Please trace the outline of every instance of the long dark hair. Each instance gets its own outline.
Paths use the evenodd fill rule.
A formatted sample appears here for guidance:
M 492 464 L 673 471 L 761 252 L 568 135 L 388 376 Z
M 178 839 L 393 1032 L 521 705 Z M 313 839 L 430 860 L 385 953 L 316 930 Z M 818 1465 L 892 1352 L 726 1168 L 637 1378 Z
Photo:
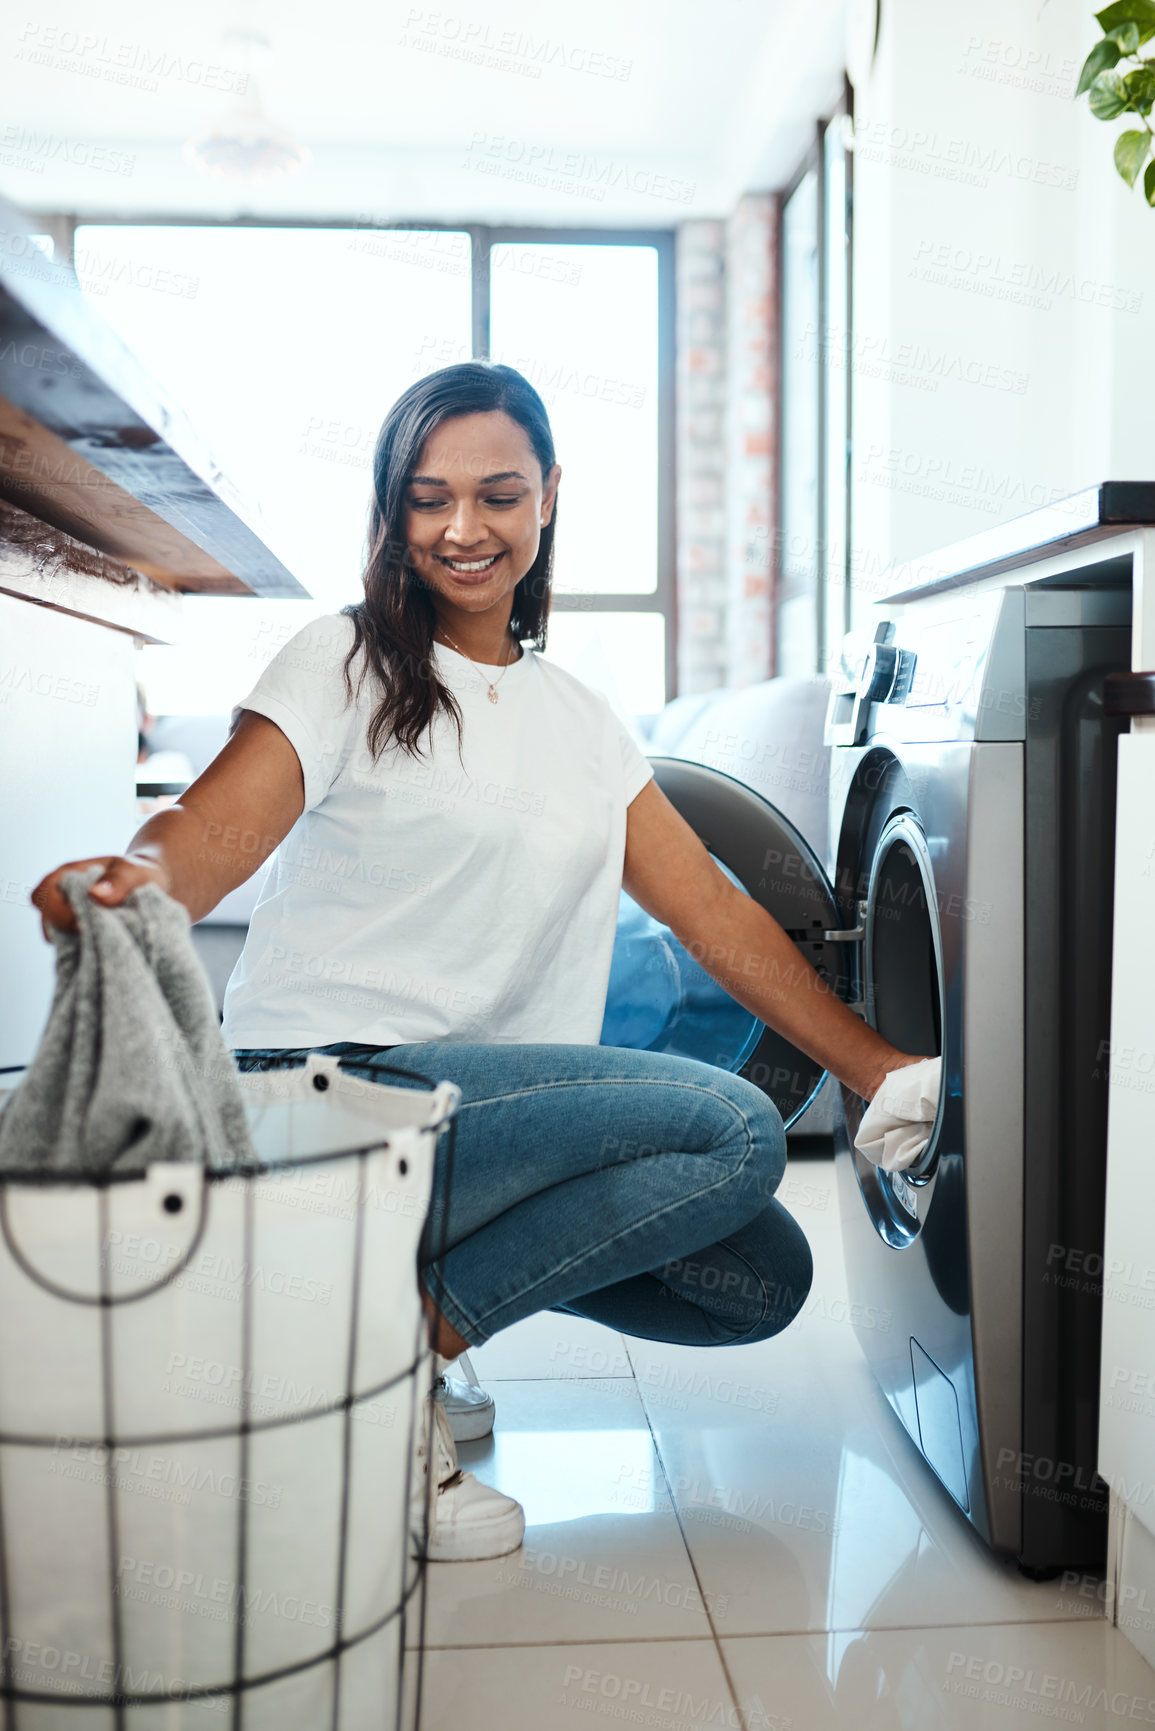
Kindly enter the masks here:
M 430 592 L 410 563 L 405 528 L 406 490 L 429 436 L 447 419 L 501 410 L 525 430 L 545 478 L 556 462 L 547 411 L 538 393 L 520 373 L 507 365 L 478 360 L 446 367 L 413 383 L 395 402 L 385 418 L 375 446 L 363 600 L 342 609 L 354 623 L 354 641 L 343 666 L 347 691 L 352 701 L 351 665 L 364 649 L 357 689 L 369 671 L 382 694 L 367 728 L 368 745 L 375 759 L 393 741 L 415 756 L 440 707 L 455 720 L 460 745 L 462 717 L 451 691 L 438 679 L 432 661 L 436 615 Z M 515 638 L 545 649 L 552 580 L 555 511 L 541 530 L 538 557 L 514 590 L 510 627 Z

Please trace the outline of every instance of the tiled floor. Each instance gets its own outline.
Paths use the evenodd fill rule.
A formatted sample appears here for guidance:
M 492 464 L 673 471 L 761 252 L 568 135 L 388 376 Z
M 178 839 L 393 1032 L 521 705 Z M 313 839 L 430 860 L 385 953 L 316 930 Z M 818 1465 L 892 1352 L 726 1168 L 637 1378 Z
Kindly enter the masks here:
M 524 1550 L 499 1562 L 430 1567 L 422 1731 L 560 1731 L 598 1718 L 677 1731 L 813 1731 L 948 1728 L 1001 1731 L 1035 1715 L 1092 1728 L 1155 1722 L 1155 1674 L 1104 1617 L 1095 1581 L 1032 1583 L 983 1548 L 911 1444 L 871 1379 L 847 1315 L 832 1164 L 812 1159 L 792 1165 L 783 1192 L 815 1249 L 815 1283 L 802 1315 L 785 1335 L 757 1346 L 704 1352 L 629 1340 L 580 1319 L 541 1314 L 472 1355 L 499 1408 L 494 1438 L 460 1449 L 462 1464 L 524 1502 L 528 1524 Z

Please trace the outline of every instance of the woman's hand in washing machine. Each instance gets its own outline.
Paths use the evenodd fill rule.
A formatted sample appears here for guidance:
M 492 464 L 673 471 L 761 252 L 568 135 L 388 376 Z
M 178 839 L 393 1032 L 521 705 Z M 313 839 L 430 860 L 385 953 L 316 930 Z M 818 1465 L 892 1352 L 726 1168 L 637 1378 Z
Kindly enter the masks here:
M 891 1047 L 889 1056 L 879 1061 L 875 1070 L 860 1091 L 861 1097 L 869 1103 L 879 1091 L 887 1076 L 898 1070 L 923 1062 L 926 1055 L 912 1055 Z
M 647 913 L 670 929 L 699 964 L 731 997 L 863 1098 L 871 1099 L 891 1071 L 917 1060 L 893 1046 L 840 998 L 834 981 L 820 976 L 790 935 L 757 900 L 728 878 L 695 832 L 652 780 L 629 806 L 623 881 L 626 891 Z
M 871 1163 L 890 1171 L 906 1171 L 922 1157 L 933 1134 L 938 1114 L 941 1085 L 941 1059 L 915 1059 L 895 1065 L 889 1072 L 867 1107 L 854 1138 L 855 1147 Z
M 120 906 L 138 887 L 153 882 L 168 893 L 171 889 L 171 875 L 163 862 L 143 855 L 123 856 L 104 856 L 66 863 L 46 875 L 33 891 L 31 899 L 40 912 L 43 935 L 48 938 L 50 925 L 62 930 L 75 931 L 77 927 L 74 912 L 60 889 L 60 881 L 68 872 L 84 872 L 94 866 L 102 867 L 102 875 L 88 888 L 91 900 L 108 907 Z

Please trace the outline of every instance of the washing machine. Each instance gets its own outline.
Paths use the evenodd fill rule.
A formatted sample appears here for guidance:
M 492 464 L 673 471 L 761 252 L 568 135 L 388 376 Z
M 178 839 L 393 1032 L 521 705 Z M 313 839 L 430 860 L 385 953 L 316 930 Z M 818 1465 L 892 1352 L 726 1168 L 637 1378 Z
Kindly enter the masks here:
M 943 1084 L 934 1129 L 919 1165 L 902 1175 L 878 1171 L 853 1146 L 865 1102 L 841 1087 L 833 1122 L 848 1284 L 862 1348 L 892 1408 L 954 1502 L 986 1542 L 1036 1576 L 1104 1560 L 1107 1489 L 1095 1472 L 1105 1164 L 1116 740 L 1123 723 L 1104 713 L 1104 679 L 1130 666 L 1130 573 L 1095 581 L 1011 582 L 914 601 L 881 618 L 868 642 L 848 640 L 826 712 L 830 813 L 826 859 L 770 799 L 717 767 L 655 755 L 656 781 L 734 880 L 773 914 L 821 976 L 902 1051 L 943 1057 Z M 827 1079 L 819 1066 L 729 998 L 673 936 L 623 897 L 602 1041 L 698 1057 L 745 1075 L 774 1100 L 788 1126 L 797 1121 Z
M 848 640 L 827 715 L 831 800 L 829 872 L 850 964 L 851 1002 L 899 1049 L 943 1058 L 943 1080 L 934 1132 L 918 1165 L 900 1176 L 876 1169 L 853 1146 L 865 1104 L 844 1087 L 834 1123 L 848 1289 L 858 1315 L 885 1316 L 890 1326 L 857 1329 L 862 1348 L 891 1406 L 951 1497 L 986 1542 L 1036 1576 L 1104 1561 L 1107 1489 L 1096 1473 L 1109 1015 L 1116 739 L 1123 723 L 1104 713 L 1104 679 L 1130 666 L 1130 579 L 1024 583 L 1022 570 L 1002 584 L 917 599 L 881 618 L 868 645 Z

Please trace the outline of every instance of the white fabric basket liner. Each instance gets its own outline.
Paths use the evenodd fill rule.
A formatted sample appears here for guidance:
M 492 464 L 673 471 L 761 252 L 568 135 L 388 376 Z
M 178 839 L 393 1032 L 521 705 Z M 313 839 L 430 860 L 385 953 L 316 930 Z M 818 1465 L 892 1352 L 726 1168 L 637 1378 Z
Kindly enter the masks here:
M 416 1255 L 431 1188 L 436 1145 L 460 1098 L 452 1083 L 425 1090 L 363 1080 L 316 1054 L 303 1067 L 240 1076 L 260 1171 L 216 1176 L 190 1164 L 156 1163 L 142 1178 L 106 1183 L 0 1181 L 0 1694 L 5 1700 L 4 1731 L 196 1731 L 209 1726 L 252 1731 L 355 1731 L 401 1723 L 402 1658 L 421 1572 L 407 1541 L 413 1434 L 432 1375 L 416 1280 Z

